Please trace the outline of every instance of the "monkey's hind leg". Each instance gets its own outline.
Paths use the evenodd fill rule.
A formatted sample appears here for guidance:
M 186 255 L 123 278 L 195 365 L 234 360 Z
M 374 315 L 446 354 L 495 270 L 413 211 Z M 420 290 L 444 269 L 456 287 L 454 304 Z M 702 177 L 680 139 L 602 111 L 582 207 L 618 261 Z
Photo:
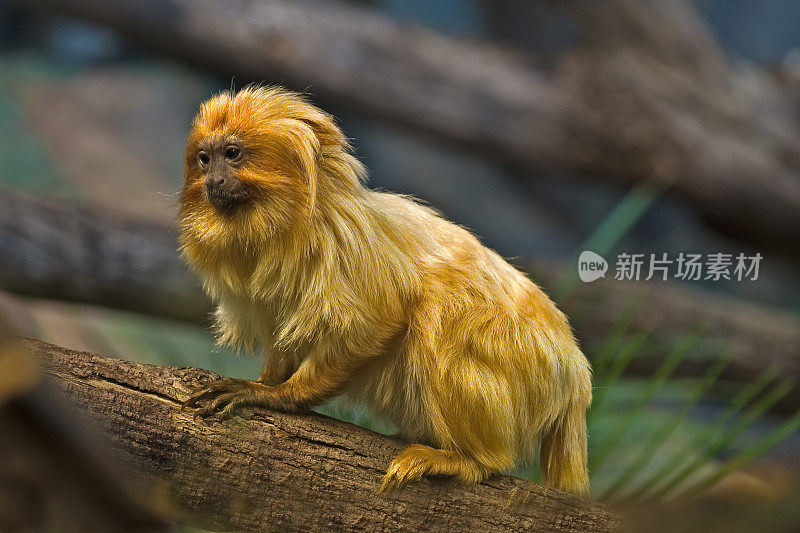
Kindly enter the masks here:
M 460 452 L 433 448 L 428 446 L 417 444 L 405 449 L 392 461 L 383 479 L 380 491 L 382 492 L 396 489 L 408 482 L 419 478 L 425 475 L 441 475 L 454 476 L 468 483 L 477 483 L 486 478 L 489 472 L 472 459 Z
M 544 431 L 541 444 L 540 463 L 542 473 L 547 484 L 558 489 L 581 496 L 588 496 L 589 490 L 589 480 L 587 466 L 587 441 L 585 415 L 585 408 L 572 404 L 564 413 L 555 420 L 551 426 Z

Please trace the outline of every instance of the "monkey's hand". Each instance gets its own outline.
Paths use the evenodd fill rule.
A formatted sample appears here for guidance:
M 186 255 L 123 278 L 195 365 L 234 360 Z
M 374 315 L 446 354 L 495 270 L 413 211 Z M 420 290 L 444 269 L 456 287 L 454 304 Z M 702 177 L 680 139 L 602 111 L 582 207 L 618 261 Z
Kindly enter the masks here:
M 312 406 L 321 404 L 339 393 L 354 369 L 360 364 L 361 358 L 348 351 L 334 352 L 319 350 L 308 357 L 288 380 L 275 386 L 269 386 L 261 381 L 252 381 L 236 379 L 221 379 L 195 391 L 183 405 L 187 407 L 197 407 L 196 416 L 206 416 L 219 411 L 220 418 L 224 418 L 240 407 L 260 407 L 287 412 L 307 411 Z
M 194 414 L 195 418 L 208 416 L 217 412 L 220 419 L 226 418 L 236 410 L 243 407 L 260 407 L 288 412 L 304 411 L 308 409 L 308 405 L 294 398 L 289 387 L 281 385 L 270 387 L 258 381 L 224 378 L 216 381 L 207 386 L 198 389 L 182 404 L 184 408 L 188 407 L 197 408 Z

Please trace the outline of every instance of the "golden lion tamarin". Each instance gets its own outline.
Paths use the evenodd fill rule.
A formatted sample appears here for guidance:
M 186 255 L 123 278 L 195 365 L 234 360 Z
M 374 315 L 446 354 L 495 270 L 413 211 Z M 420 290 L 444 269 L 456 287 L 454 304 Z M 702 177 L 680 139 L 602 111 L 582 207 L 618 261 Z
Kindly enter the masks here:
M 467 231 L 406 196 L 365 188 L 365 171 L 332 117 L 286 89 L 257 87 L 217 95 L 201 106 L 186 144 L 184 184 L 180 200 L 181 250 L 217 304 L 216 321 L 219 341 L 240 349 L 263 349 L 263 370 L 259 381 L 223 379 L 195 392 L 184 405 L 198 407 L 200 416 L 219 411 L 223 418 L 242 405 L 290 411 L 303 410 L 339 395 L 365 402 L 375 414 L 395 424 L 405 438 L 416 442 L 393 460 L 381 484 L 384 491 L 425 475 L 450 475 L 472 484 L 531 458 L 541 438 L 541 467 L 549 485 L 584 496 L 588 491 L 585 412 L 591 401 L 590 367 L 575 341 L 566 317 L 535 284 Z

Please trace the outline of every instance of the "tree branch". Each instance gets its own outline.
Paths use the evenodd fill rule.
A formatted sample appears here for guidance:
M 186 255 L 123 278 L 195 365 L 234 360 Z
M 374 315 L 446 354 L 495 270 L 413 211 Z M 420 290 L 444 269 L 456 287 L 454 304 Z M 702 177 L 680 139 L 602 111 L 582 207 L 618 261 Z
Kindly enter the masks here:
M 45 201 L 7 190 L 0 193 L 0 286 L 19 294 L 90 303 L 199 322 L 207 318 L 211 305 L 203 294 L 198 282 L 178 256 L 176 229 L 159 224 L 127 220 L 98 209 Z
M 102 0 L 26 0 L 25 5 L 53 9 L 106 24 L 144 44 L 240 80 L 276 80 L 333 99 L 424 132 L 428 132 L 533 170 L 568 171 L 629 184 L 651 177 L 664 180 L 717 228 L 746 241 L 797 260 L 800 235 L 800 131 L 796 124 L 797 106 L 780 96 L 764 102 L 764 94 L 781 95 L 780 88 L 755 69 L 742 75 L 727 63 L 688 2 L 613 1 L 607 9 L 590 9 L 582 1 L 565 4 L 578 16 L 588 20 L 586 46 L 579 45 L 559 55 L 549 68 L 538 66 L 532 57 L 484 43 L 462 41 L 386 19 L 374 11 L 341 1 L 297 0 L 149 0 L 133 3 Z
M 174 230 L 162 225 L 122 220 L 109 213 L 86 207 L 74 207 L 47 202 L 5 190 L 0 196 L 0 287 L 15 293 L 99 304 L 197 322 L 206 320 L 211 306 L 195 279 L 178 256 Z M 580 284 L 568 299 L 558 302 L 570 317 L 581 344 L 591 350 L 603 342 L 625 308 L 633 302 L 641 302 L 628 328 L 632 331 L 650 330 L 652 334 L 644 350 L 653 357 L 640 359 L 628 370 L 641 374 L 649 374 L 660 360 L 665 347 L 699 326 L 705 326 L 704 341 L 718 351 L 734 342 L 739 351 L 722 376 L 737 381 L 749 381 L 771 365 L 775 365 L 783 377 L 800 383 L 800 359 L 796 348 L 800 345 L 800 325 L 794 316 L 771 308 L 670 283 L 620 282 L 604 281 L 591 284 Z M 564 269 L 563 265 L 537 265 L 534 281 L 549 289 Z M 787 410 L 800 409 L 800 384 L 796 385 L 778 407 Z M 699 375 L 706 365 L 690 361 L 678 368 L 677 375 Z
M 391 459 L 407 444 L 321 415 L 293 415 L 258 410 L 223 422 L 196 420 L 179 406 L 191 389 L 219 376 L 200 369 L 150 366 L 69 350 L 30 339 L 26 344 L 60 393 L 92 418 L 135 475 L 163 483 L 179 508 L 199 518 L 202 524 L 229 529 L 260 530 L 325 530 L 340 529 L 375 531 L 398 530 L 485 531 L 611 531 L 619 525 L 619 519 L 598 504 L 513 477 L 495 475 L 483 484 L 468 487 L 450 479 L 427 479 L 386 495 L 377 495 L 380 480 Z
M 119 460 L 109 456 L 101 438 L 44 384 L 36 363 L 21 341 L 13 336 L 0 317 L 0 452 L 0 531 L 61 531 L 172 532 L 177 530 L 165 517 L 173 518 L 174 513 L 168 513 L 162 501 L 160 506 L 154 505 L 152 487 L 132 481 L 130 475 L 123 475 L 119 468 Z

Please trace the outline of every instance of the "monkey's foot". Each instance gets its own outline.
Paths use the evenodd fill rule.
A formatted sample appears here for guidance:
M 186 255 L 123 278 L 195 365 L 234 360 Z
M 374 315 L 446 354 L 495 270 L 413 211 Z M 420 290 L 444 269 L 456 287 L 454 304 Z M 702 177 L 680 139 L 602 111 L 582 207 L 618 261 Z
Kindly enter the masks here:
M 181 405 L 185 408 L 190 407 L 197 408 L 194 414 L 195 418 L 204 417 L 218 412 L 220 418 L 225 418 L 237 409 L 243 407 L 254 406 L 278 409 L 284 407 L 280 401 L 281 395 L 276 387 L 269 387 L 259 382 L 237 379 L 224 378 L 216 381 L 207 386 L 198 389 Z
M 391 463 L 382 481 L 380 492 L 390 491 L 401 487 L 410 481 L 417 479 L 425 475 L 441 475 L 454 476 L 467 483 L 477 483 L 483 480 L 488 474 L 487 470 L 465 455 L 457 451 L 438 449 L 418 444 L 411 446 L 400 453 Z

